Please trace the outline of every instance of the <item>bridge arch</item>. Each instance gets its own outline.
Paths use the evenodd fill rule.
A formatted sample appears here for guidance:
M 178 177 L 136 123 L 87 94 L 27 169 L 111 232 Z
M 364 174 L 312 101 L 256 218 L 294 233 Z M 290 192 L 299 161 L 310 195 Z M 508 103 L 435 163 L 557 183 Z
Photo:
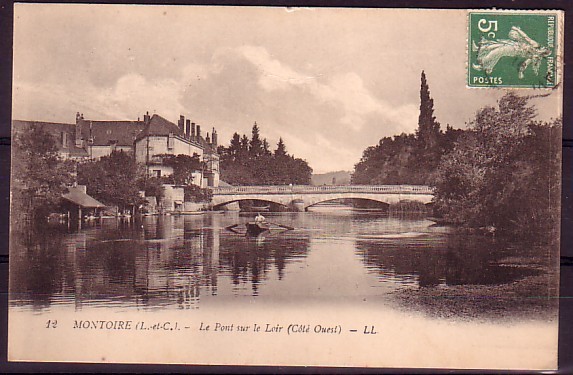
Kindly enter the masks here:
M 380 194 L 360 193 L 351 192 L 347 193 L 343 193 L 322 195 L 310 195 L 304 198 L 304 203 L 305 209 L 322 202 L 338 199 L 351 199 L 372 201 L 389 205 L 397 204 L 397 203 L 409 201 L 424 203 L 425 204 L 431 202 L 431 197 L 422 195 L 404 196 L 400 194 Z
M 338 201 L 342 199 L 356 201 L 364 201 L 375 202 L 384 205 L 385 209 L 389 207 L 391 203 L 387 202 L 384 200 L 372 198 L 355 198 L 351 197 L 339 198 L 328 198 L 328 197 L 324 199 L 316 199 L 309 202 L 305 202 L 304 206 L 305 210 L 320 204 L 323 203 L 334 201 Z
M 219 209 L 228 204 L 244 201 L 257 201 L 271 203 L 276 204 L 282 206 L 288 207 L 288 203 L 284 203 L 282 200 L 278 199 L 272 199 L 264 198 L 256 197 L 258 198 L 248 197 L 240 197 L 242 198 L 237 198 L 230 200 L 225 200 L 222 202 L 214 202 L 213 207 L 215 210 Z

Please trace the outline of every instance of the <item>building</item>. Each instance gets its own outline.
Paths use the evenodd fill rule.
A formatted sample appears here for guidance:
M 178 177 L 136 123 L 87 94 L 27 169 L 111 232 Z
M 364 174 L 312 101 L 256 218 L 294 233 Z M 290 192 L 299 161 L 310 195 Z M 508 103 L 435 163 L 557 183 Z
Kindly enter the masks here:
M 13 134 L 16 135 L 28 127 L 41 127 L 54 137 L 60 156 L 65 159 L 84 160 L 96 159 L 109 155 L 114 151 L 122 151 L 132 154 L 138 162 L 146 166 L 147 173 L 151 176 L 167 176 L 173 173 L 172 168 L 162 165 L 161 155 L 169 154 L 174 155 L 184 154 L 189 156 L 198 155 L 204 166 L 193 175 L 193 184 L 203 187 L 216 187 L 219 183 L 219 156 L 216 151 L 217 147 L 217 134 L 214 127 L 210 136 L 208 132 L 204 138 L 201 133 L 201 127 L 181 116 L 177 125 L 156 114 L 152 116 L 145 114 L 142 121 L 100 121 L 84 119 L 83 114 L 77 113 L 75 124 L 16 120 L 12 122 Z
M 95 159 L 109 155 L 114 151 L 122 151 L 130 153 L 133 152 L 134 142 L 139 133 L 145 128 L 145 123 L 139 120 L 135 121 L 102 121 L 88 120 L 84 119 L 83 114 L 76 113 L 75 136 L 74 142 L 76 147 L 86 150 L 90 159 Z
M 147 113 L 144 117 L 145 128 L 137 135 L 134 144 L 134 154 L 137 162 L 146 165 L 149 176 L 158 177 L 169 175 L 173 173 L 172 168 L 163 164 L 162 155 L 186 155 L 190 156 L 197 155 L 204 164 L 203 168 L 193 174 L 193 184 L 203 187 L 215 187 L 219 185 L 219 156 L 217 152 L 217 134 L 214 128 L 211 134 L 207 133 L 206 138 L 202 136 L 200 126 L 181 116 L 177 125 L 155 114 L 151 118 Z
M 53 136 L 55 142 L 60 156 L 65 159 L 84 160 L 89 157 L 87 150 L 81 147 L 76 147 L 75 140 L 76 135 L 75 128 L 76 130 L 75 124 L 58 123 L 48 122 L 32 121 L 12 120 L 12 133 L 14 137 L 28 128 L 33 127 L 40 127 Z

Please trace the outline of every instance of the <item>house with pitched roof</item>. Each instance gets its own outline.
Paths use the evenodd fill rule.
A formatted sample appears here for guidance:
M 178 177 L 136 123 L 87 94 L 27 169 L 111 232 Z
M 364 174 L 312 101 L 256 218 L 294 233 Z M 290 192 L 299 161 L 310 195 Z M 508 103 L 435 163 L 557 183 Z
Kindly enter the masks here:
M 168 176 L 173 173 L 173 168 L 162 164 L 162 155 L 198 155 L 203 162 L 203 168 L 195 173 L 193 177 L 194 184 L 203 187 L 215 187 L 219 185 L 219 156 L 217 152 L 217 133 L 214 127 L 210 137 L 209 132 L 204 139 L 201 133 L 201 127 L 181 115 L 177 125 L 156 114 L 150 117 L 148 113 L 144 117 L 145 128 L 137 135 L 134 144 L 134 154 L 137 162 L 146 165 L 148 175 L 154 177 Z
M 109 155 L 114 151 L 123 151 L 134 156 L 137 162 L 145 165 L 148 175 L 160 177 L 169 175 L 173 173 L 173 169 L 162 164 L 162 158 L 158 155 L 178 155 L 182 154 L 190 156 L 197 154 L 203 162 L 203 168 L 194 174 L 193 184 L 203 187 L 216 187 L 219 183 L 219 156 L 217 152 L 217 133 L 214 127 L 210 137 L 208 132 L 204 138 L 201 133 L 201 127 L 181 116 L 177 125 L 156 114 L 152 116 L 146 113 L 142 121 L 112 121 L 90 120 L 84 118 L 83 114 L 77 113 L 75 124 L 16 120 L 12 122 L 14 136 L 28 127 L 41 127 L 54 137 L 60 156 L 65 159 L 85 160 L 96 159 Z
M 129 153 L 133 152 L 133 144 L 138 134 L 144 129 L 145 125 L 143 121 L 104 121 L 88 120 L 84 119 L 83 114 L 76 113 L 75 140 L 76 147 L 86 149 L 90 159 L 95 159 L 109 155 L 114 151 L 123 151 Z

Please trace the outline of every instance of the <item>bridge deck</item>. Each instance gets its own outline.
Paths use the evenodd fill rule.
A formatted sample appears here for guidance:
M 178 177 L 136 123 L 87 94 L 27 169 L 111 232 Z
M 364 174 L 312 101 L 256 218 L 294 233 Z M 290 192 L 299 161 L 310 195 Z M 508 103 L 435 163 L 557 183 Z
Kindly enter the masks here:
M 212 188 L 213 195 L 233 195 L 272 194 L 308 194 L 349 193 L 353 192 L 358 193 L 395 194 L 433 194 L 433 188 L 428 186 L 416 185 L 325 185 L 321 186 L 299 185 L 285 185 L 283 186 L 242 186 L 222 187 Z

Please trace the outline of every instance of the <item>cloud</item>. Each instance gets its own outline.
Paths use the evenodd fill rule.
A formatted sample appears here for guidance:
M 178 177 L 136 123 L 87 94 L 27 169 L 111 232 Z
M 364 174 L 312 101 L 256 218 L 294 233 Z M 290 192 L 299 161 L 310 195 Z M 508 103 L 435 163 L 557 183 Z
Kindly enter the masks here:
M 414 129 L 417 123 L 417 110 L 415 106 L 410 104 L 394 107 L 385 101 L 375 97 L 365 86 L 362 78 L 352 71 L 343 75 L 336 75 L 328 84 L 315 87 L 313 91 L 318 99 L 341 105 L 345 109 L 345 114 L 341 121 L 356 130 L 362 129 L 366 120 L 365 116 L 372 114 L 376 114 L 382 120 L 387 120 L 396 123 L 405 131 L 410 131 Z
M 300 85 L 308 83 L 316 79 L 316 77 L 308 76 L 298 72 L 276 59 L 273 59 L 269 52 L 263 47 L 246 45 L 237 48 L 237 52 L 256 67 L 260 71 L 259 83 L 262 88 L 268 91 L 283 89 L 288 89 L 290 85 Z
M 274 57 L 265 47 L 244 45 L 234 48 L 220 48 L 214 51 L 209 62 L 189 61 L 168 76 L 152 78 L 136 72 L 122 75 L 109 85 L 102 87 L 101 82 L 91 82 L 88 77 L 73 83 L 36 82 L 16 81 L 14 87 L 14 118 L 52 121 L 71 122 L 76 111 L 82 112 L 89 119 L 135 119 L 147 111 L 160 114 L 174 122 L 182 113 L 208 128 L 215 126 L 219 131 L 221 143 L 226 143 L 234 131 L 248 134 L 254 121 L 259 121 L 263 136 L 268 138 L 273 148 L 281 135 L 285 141 L 290 153 L 307 160 L 316 171 L 324 172 L 334 168 L 350 169 L 359 160 L 362 150 L 381 137 L 415 129 L 417 121 L 417 107 L 411 104 L 398 106 L 392 105 L 373 94 L 366 86 L 364 80 L 355 72 L 350 71 L 329 75 L 324 72 L 306 72 L 294 68 Z
M 73 119 L 77 111 L 84 113 L 87 118 L 124 120 L 136 118 L 146 111 L 161 113 L 164 116 L 175 119 L 183 109 L 180 100 L 182 92 L 182 87 L 180 83 L 173 79 L 149 80 L 139 74 L 128 74 L 119 78 L 112 87 L 100 88 L 89 82 L 77 82 L 73 85 L 69 85 L 49 83 L 35 84 L 24 82 L 15 83 L 13 93 L 13 118 L 69 122 Z
M 381 118 L 397 123 L 406 131 L 411 131 L 415 128 L 417 121 L 417 109 L 415 105 L 392 106 L 388 102 L 376 97 L 365 87 L 363 79 L 356 72 L 347 72 L 343 74 L 338 74 L 323 80 L 320 74 L 312 75 L 302 73 L 272 57 L 270 53 L 264 48 L 259 46 L 242 46 L 237 48 L 237 52 L 258 69 L 259 74 L 258 83 L 265 91 L 286 90 L 297 88 L 302 88 L 312 94 L 317 101 L 329 103 L 334 106 L 341 106 L 345 112 L 340 121 L 359 131 L 363 126 L 365 121 L 364 116 L 374 113 L 378 114 Z

